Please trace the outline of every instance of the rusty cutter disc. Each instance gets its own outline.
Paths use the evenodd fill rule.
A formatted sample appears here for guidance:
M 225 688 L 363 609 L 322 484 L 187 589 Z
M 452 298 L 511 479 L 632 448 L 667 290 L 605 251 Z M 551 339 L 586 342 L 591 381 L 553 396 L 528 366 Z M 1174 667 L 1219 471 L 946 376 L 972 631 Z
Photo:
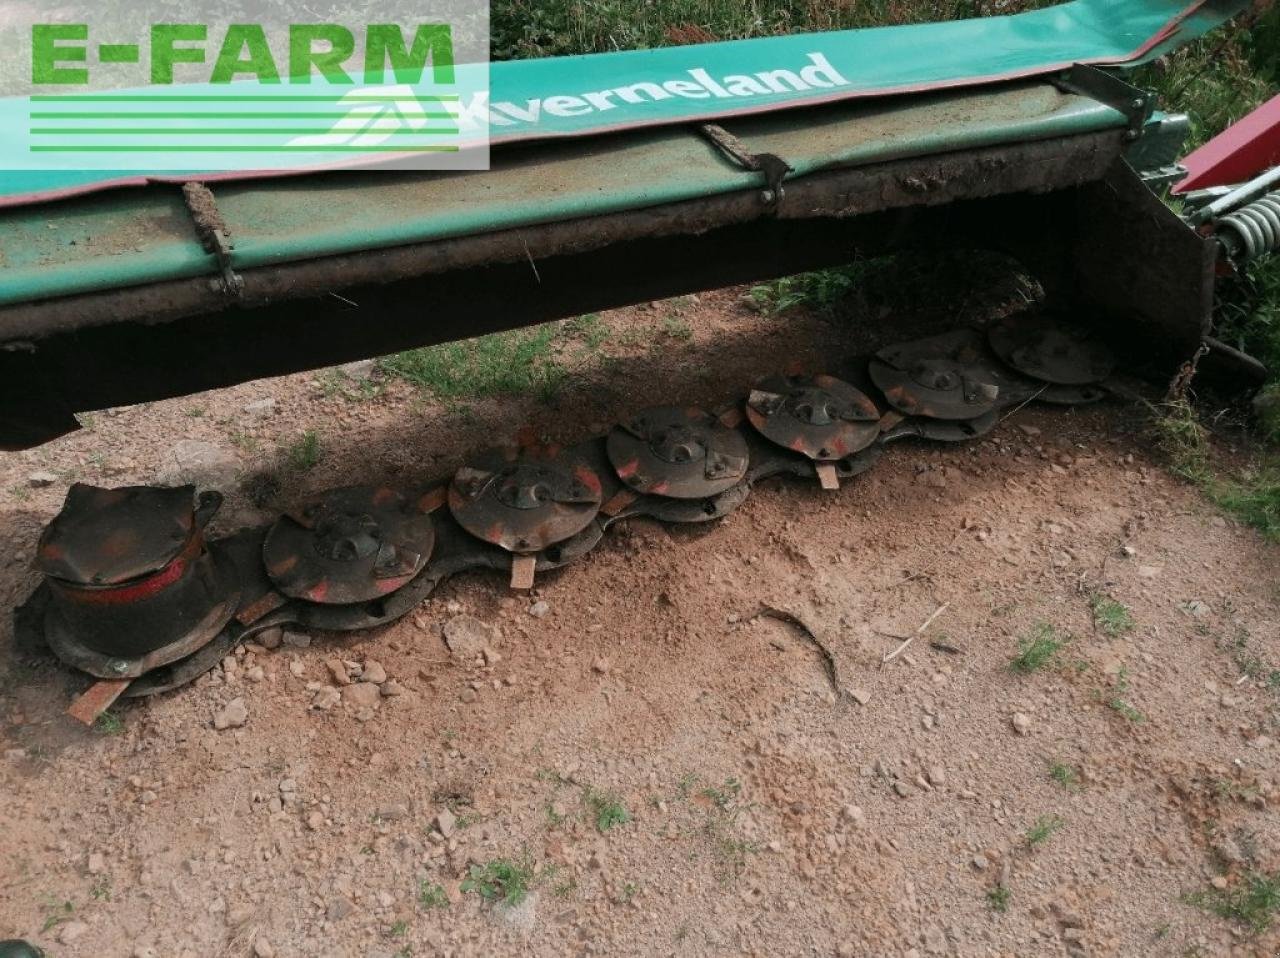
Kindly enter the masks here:
M 286 596 L 328 605 L 343 605 L 368 601 L 391 593 L 408 583 L 423 569 L 433 551 L 435 535 L 431 517 L 419 509 L 417 502 L 388 487 L 357 486 L 334 490 L 285 514 L 269 531 L 263 547 L 264 564 L 276 588 Z
M 747 400 L 746 415 L 756 429 L 774 443 L 817 461 L 831 461 L 841 459 L 868 447 L 878 437 L 880 412 L 872 400 L 852 385 L 831 376 L 775 375 L 758 382 Z
M 968 329 L 887 347 L 879 351 L 869 364 L 869 375 L 894 408 L 909 415 L 951 420 L 971 420 L 983 415 L 996 407 L 1000 392 L 998 381 L 985 361 L 982 338 Z
M 1107 347 L 1084 330 L 1046 316 L 1009 316 L 995 323 L 988 329 L 989 343 L 1000 359 L 1018 371 L 1042 381 L 1062 385 L 1085 385 L 1099 382 L 1107 378 L 1115 368 L 1115 357 Z
M 457 522 L 472 535 L 516 554 L 531 554 L 568 539 L 585 529 L 597 514 L 603 494 L 599 477 L 583 462 L 550 445 L 491 449 L 457 472 L 449 488 L 449 507 Z
M 740 433 L 725 426 L 709 413 L 696 407 L 657 406 L 643 410 L 627 422 L 614 427 L 606 441 L 607 454 L 617 474 L 630 489 L 641 494 L 683 499 L 705 498 L 718 495 L 740 482 L 747 473 L 749 455 L 746 442 Z

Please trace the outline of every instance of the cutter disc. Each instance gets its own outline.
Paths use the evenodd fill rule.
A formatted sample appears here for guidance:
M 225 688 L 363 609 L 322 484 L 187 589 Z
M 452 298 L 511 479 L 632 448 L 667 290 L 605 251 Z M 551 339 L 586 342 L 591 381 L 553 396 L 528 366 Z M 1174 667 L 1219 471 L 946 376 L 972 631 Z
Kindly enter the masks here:
M 774 443 L 818 461 L 838 460 L 864 449 L 873 443 L 878 436 L 880 412 L 872 400 L 850 384 L 830 376 L 774 375 L 758 382 L 747 400 L 746 415 L 756 429 Z
M 894 408 L 909 415 L 951 420 L 971 420 L 992 411 L 1000 398 L 998 379 L 983 360 L 982 338 L 967 329 L 956 332 L 886 347 L 878 352 L 868 365 L 871 379 Z
M 982 437 L 993 431 L 999 421 L 999 416 L 996 410 L 970 420 L 940 420 L 923 417 L 911 417 L 904 420 L 884 433 L 882 441 L 886 443 L 902 438 L 913 437 L 945 442 L 962 442 Z
M 1037 401 L 1057 405 L 1064 405 L 1068 406 L 1092 404 L 1101 401 L 1109 395 L 1108 391 L 1100 385 L 1094 384 L 1075 386 L 1048 384 L 1042 392 L 1037 393 L 1035 397 Z
M 449 488 L 449 507 L 457 522 L 472 535 L 517 554 L 535 553 L 584 531 L 598 513 L 602 497 L 601 479 L 583 462 L 550 445 L 491 449 L 457 472 Z
M 431 516 L 420 511 L 416 502 L 387 487 L 357 486 L 332 491 L 287 513 L 270 529 L 263 547 L 263 559 L 269 576 L 282 595 L 318 603 L 342 605 L 368 601 L 392 593 L 412 580 L 425 567 L 434 547 L 435 533 Z
M 747 472 L 749 456 L 746 442 L 740 433 L 725 426 L 709 413 L 697 407 L 658 406 L 643 410 L 627 422 L 613 427 L 606 444 L 608 457 L 617 474 L 630 489 L 641 494 L 683 499 L 708 498 L 724 492 L 742 480 Z
M 1110 350 L 1086 331 L 1049 317 L 1039 316 L 1009 316 L 989 326 L 988 335 L 991 346 L 1000 359 L 1018 371 L 1042 381 L 1063 385 L 1085 385 L 1099 382 L 1107 378 L 1115 369 L 1115 358 Z
M 211 606 L 202 620 L 191 624 L 187 631 L 170 643 L 135 657 L 111 655 L 90 647 L 80 639 L 53 602 L 43 599 L 44 611 L 41 625 L 45 642 L 54 655 L 65 664 L 101 679 L 137 678 L 153 670 L 187 658 L 213 641 L 233 617 L 240 602 L 241 591 L 236 564 L 220 543 L 211 543 L 208 547 L 211 558 L 211 590 L 221 597 L 220 601 Z M 37 592 L 48 595 L 48 586 L 43 584 Z

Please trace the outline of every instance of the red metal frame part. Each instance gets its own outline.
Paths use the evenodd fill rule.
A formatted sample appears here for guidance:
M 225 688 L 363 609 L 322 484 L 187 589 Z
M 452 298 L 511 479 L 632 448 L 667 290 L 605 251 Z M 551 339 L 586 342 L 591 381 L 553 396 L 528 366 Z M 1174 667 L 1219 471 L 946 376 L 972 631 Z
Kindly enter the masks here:
M 1280 94 L 1270 100 L 1181 161 L 1190 174 L 1172 188 L 1175 194 L 1203 188 L 1241 183 L 1269 168 L 1280 164 Z

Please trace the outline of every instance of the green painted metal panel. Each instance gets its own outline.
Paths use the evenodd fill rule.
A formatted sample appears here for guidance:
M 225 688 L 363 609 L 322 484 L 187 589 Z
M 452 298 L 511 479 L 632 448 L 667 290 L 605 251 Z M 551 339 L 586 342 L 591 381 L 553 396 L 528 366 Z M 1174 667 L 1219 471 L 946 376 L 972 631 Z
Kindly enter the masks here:
M 1247 5 L 1246 0 L 1077 0 L 1015 15 L 895 27 L 792 35 L 649 50 L 494 63 L 491 69 L 490 137 L 494 145 L 537 139 L 590 136 L 604 132 L 784 110 L 843 100 L 993 83 L 1053 73 L 1077 62 L 1129 66 L 1202 34 Z M 146 177 L 97 172 L 15 173 L 0 181 L 0 205 L 117 185 L 142 183 Z M 165 93 L 226 93 L 226 88 L 207 86 L 173 88 Z M 0 101 L 0 113 L 26 108 L 21 101 Z M 467 112 L 459 125 L 467 131 Z M 21 123 L 26 114 L 8 120 Z
M 338 174 L 219 186 L 217 203 L 235 242 L 234 267 L 245 269 L 353 251 L 383 248 L 652 206 L 760 186 L 759 175 L 745 173 L 688 128 L 665 128 L 559 144 L 504 150 L 491 172 L 443 174 Z M 1035 82 L 889 101 L 869 101 L 730 121 L 725 125 L 755 151 L 778 153 L 802 175 L 834 167 L 866 165 L 906 157 L 1084 133 L 1125 125 L 1120 112 Z M 213 258 L 201 248 L 176 187 L 155 186 L 0 212 L 0 305 L 219 272 Z

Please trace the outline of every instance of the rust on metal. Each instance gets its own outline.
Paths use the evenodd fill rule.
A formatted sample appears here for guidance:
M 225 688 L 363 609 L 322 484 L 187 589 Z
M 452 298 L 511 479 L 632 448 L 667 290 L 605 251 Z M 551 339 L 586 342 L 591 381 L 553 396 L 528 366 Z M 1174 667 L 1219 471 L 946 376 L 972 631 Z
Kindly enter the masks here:
M 69 716 L 87 726 L 92 726 L 102 714 L 108 710 L 124 693 L 133 680 L 129 679 L 111 679 L 98 681 L 76 699 L 66 711 Z
M 510 588 L 514 590 L 526 591 L 532 589 L 535 580 L 537 560 L 535 555 L 512 555 L 511 568 Z
M 233 562 L 205 544 L 204 528 L 221 504 L 222 496 L 207 492 L 194 505 L 194 488 L 129 487 L 111 490 L 77 484 L 70 489 L 62 510 L 41 535 L 36 562 L 49 597 L 44 619 L 44 633 L 55 654 L 75 667 L 106 679 L 132 677 L 185 656 L 213 637 L 231 618 L 239 604 L 240 586 Z
M 515 553 L 530 554 L 567 539 L 586 528 L 598 513 L 602 496 L 601 480 L 585 463 L 553 446 L 530 446 L 490 449 L 456 472 L 449 489 L 449 508 L 460 525 L 474 536 Z
M 608 456 L 617 474 L 630 489 L 639 494 L 685 499 L 708 498 L 726 491 L 745 477 L 749 461 L 747 445 L 740 433 L 725 426 L 709 413 L 697 407 L 658 406 L 646 409 L 611 430 L 607 442 Z
M 870 398 L 850 384 L 829 375 L 808 376 L 797 373 L 767 377 L 756 384 L 746 402 L 746 416 L 760 433 L 777 444 L 819 462 L 828 462 L 844 458 L 871 445 L 879 434 L 880 411 Z
M 193 537 L 196 516 L 192 505 L 195 489 L 191 485 L 176 488 L 130 487 L 108 489 L 77 483 L 70 487 L 62 509 L 41 535 L 36 554 L 36 567 L 41 573 L 73 585 L 91 587 L 119 585 L 165 569 L 186 550 Z
M 268 574 L 279 591 L 286 596 L 324 604 L 350 604 L 385 596 L 410 582 L 424 567 L 434 548 L 435 532 L 430 514 L 422 511 L 423 499 L 413 500 L 389 487 L 357 486 L 334 490 L 291 511 L 275 523 L 264 544 L 263 557 Z
M 1078 386 L 1102 382 L 1115 370 L 1115 357 L 1108 347 L 1087 331 L 1047 316 L 1013 315 L 992 324 L 987 331 L 990 345 L 999 358 L 1014 369 L 1037 380 L 1061 385 Z
M 886 347 L 877 352 L 869 367 L 870 377 L 894 408 L 908 415 L 951 420 L 973 419 L 992 411 L 1000 399 L 1000 389 L 979 337 L 969 330 L 955 332 Z

